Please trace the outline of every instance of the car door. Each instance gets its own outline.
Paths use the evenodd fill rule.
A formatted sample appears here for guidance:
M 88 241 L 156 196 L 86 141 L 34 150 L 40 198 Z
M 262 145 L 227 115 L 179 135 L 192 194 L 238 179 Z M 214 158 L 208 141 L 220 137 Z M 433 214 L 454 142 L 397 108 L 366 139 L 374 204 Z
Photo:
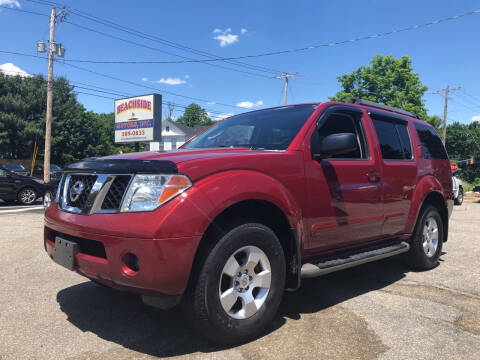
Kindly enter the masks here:
M 308 246 L 311 254 L 375 239 L 381 236 L 383 219 L 382 193 L 379 175 L 380 165 L 371 146 L 371 126 L 367 128 L 364 122 L 369 119 L 363 111 L 355 107 L 337 105 L 328 108 L 320 117 L 311 135 L 309 152 L 315 147 L 314 143 L 322 141 L 326 136 L 337 133 L 354 133 L 357 138 L 357 150 L 350 153 L 323 159 L 314 159 L 311 153 L 306 154 L 305 174 L 306 178 L 306 203 L 304 209 L 304 216 L 310 240 Z
M 380 146 L 382 157 L 382 167 L 381 174 L 383 189 L 383 197 L 385 216 L 385 222 L 383 228 L 383 234 L 388 237 L 398 235 L 404 233 L 410 208 L 412 196 L 416 185 L 418 181 L 418 169 L 417 160 L 414 154 L 408 121 L 405 118 L 377 111 L 371 111 L 369 114 L 375 129 Z
M 0 169 L 0 197 L 11 198 L 12 196 L 15 197 L 15 183 L 14 179 L 7 170 Z

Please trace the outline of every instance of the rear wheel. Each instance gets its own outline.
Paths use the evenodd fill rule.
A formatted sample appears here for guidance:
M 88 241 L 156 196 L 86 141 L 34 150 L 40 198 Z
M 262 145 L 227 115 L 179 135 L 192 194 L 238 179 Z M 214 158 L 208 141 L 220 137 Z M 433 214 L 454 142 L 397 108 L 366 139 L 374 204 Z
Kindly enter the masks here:
M 17 198 L 20 203 L 24 205 L 29 205 L 33 204 L 36 200 L 38 196 L 35 190 L 31 188 L 23 188 L 18 194 Z
M 455 202 L 455 205 L 462 205 L 463 201 L 463 190 L 461 186 L 458 191 L 458 193 L 457 197 L 454 202 Z
M 254 338 L 264 331 L 274 318 L 276 314 L 283 295 L 285 283 L 285 260 L 282 246 L 273 231 L 261 224 L 253 223 L 247 223 L 234 228 L 222 236 L 210 252 L 204 262 L 196 281 L 185 298 L 184 309 L 188 318 L 192 320 L 194 325 L 201 334 L 213 341 L 223 343 L 238 343 Z
M 423 208 L 418 220 L 413 234 L 411 240 L 411 249 L 406 255 L 407 262 L 413 267 L 420 270 L 429 270 L 437 265 L 441 254 L 444 238 L 443 221 L 439 212 L 436 207 L 429 205 Z

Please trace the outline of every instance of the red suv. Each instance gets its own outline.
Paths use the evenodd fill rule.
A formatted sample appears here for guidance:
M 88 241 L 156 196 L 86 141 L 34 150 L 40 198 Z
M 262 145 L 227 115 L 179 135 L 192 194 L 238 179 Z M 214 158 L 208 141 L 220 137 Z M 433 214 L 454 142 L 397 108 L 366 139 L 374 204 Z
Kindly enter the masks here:
M 260 334 L 275 317 L 285 289 L 299 289 L 302 277 L 313 277 L 402 253 L 406 260 L 417 269 L 430 269 L 437 265 L 443 244 L 447 239 L 449 217 L 453 207 L 452 176 L 445 148 L 433 128 L 407 111 L 353 98 L 347 103 L 331 102 L 285 106 L 255 111 L 233 116 L 217 124 L 175 151 L 139 153 L 90 159 L 70 165 L 65 171 L 55 198 L 45 213 L 45 249 L 54 261 L 98 283 L 141 294 L 145 303 L 165 309 L 181 304 L 188 317 L 203 335 L 218 342 L 231 343 L 250 339 Z

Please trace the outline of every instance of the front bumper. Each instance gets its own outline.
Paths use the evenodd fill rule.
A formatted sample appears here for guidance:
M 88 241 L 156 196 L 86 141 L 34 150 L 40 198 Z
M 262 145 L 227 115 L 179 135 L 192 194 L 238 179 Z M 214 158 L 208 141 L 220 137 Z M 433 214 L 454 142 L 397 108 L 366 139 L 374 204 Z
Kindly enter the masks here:
M 49 256 L 53 258 L 56 235 L 80 243 L 80 251 L 75 257 L 75 271 L 82 275 L 112 287 L 145 294 L 182 295 L 187 285 L 194 256 L 200 239 L 200 235 L 158 238 L 153 236 L 148 236 L 148 231 L 133 232 L 132 227 L 146 228 L 149 221 L 145 214 L 128 214 L 128 221 L 117 221 L 120 214 L 100 214 L 89 216 L 70 214 L 59 210 L 57 204 L 52 204 L 47 211 L 45 218 L 44 245 Z M 139 270 L 135 272 L 128 268 L 125 263 L 125 255 L 130 253 L 139 258 Z M 107 230 L 115 227 L 115 232 Z M 80 221 L 73 221 L 73 217 Z

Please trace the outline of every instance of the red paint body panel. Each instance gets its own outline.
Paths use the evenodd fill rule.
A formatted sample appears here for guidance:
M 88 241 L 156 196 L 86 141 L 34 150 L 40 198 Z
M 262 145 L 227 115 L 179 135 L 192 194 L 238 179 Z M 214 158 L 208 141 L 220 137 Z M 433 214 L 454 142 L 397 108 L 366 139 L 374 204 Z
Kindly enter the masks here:
M 353 247 L 398 236 L 404 238 L 412 232 L 422 203 L 429 193 L 436 192 L 442 195 L 450 214 L 453 201 L 449 161 L 423 159 L 419 140 L 413 125 L 418 120 L 405 117 L 409 122 L 409 129 L 415 154 L 411 161 L 385 162 L 382 158 L 376 133 L 365 106 L 329 102 L 320 104 L 285 151 L 273 151 L 242 149 L 182 149 L 163 153 L 147 152 L 106 157 L 112 159 L 169 160 L 176 164 L 179 173 L 187 175 L 194 185 L 184 193 L 151 212 L 79 215 L 61 211 L 55 202 L 45 213 L 45 250 L 52 257 L 56 233 L 102 242 L 105 249 L 106 259 L 81 253 L 76 256 L 76 272 L 107 284 L 135 291 L 176 295 L 184 293 L 198 246 L 204 233 L 217 216 L 234 204 L 246 200 L 257 199 L 272 203 L 284 213 L 291 227 L 297 231 L 302 259 L 344 248 Z M 370 158 L 365 160 L 345 160 L 318 161 L 311 159 L 310 140 L 320 115 L 331 105 L 350 106 L 361 110 Z M 124 269 L 121 256 L 130 252 L 138 256 L 141 270 L 133 275 Z M 372 172 L 380 176 L 372 178 Z

